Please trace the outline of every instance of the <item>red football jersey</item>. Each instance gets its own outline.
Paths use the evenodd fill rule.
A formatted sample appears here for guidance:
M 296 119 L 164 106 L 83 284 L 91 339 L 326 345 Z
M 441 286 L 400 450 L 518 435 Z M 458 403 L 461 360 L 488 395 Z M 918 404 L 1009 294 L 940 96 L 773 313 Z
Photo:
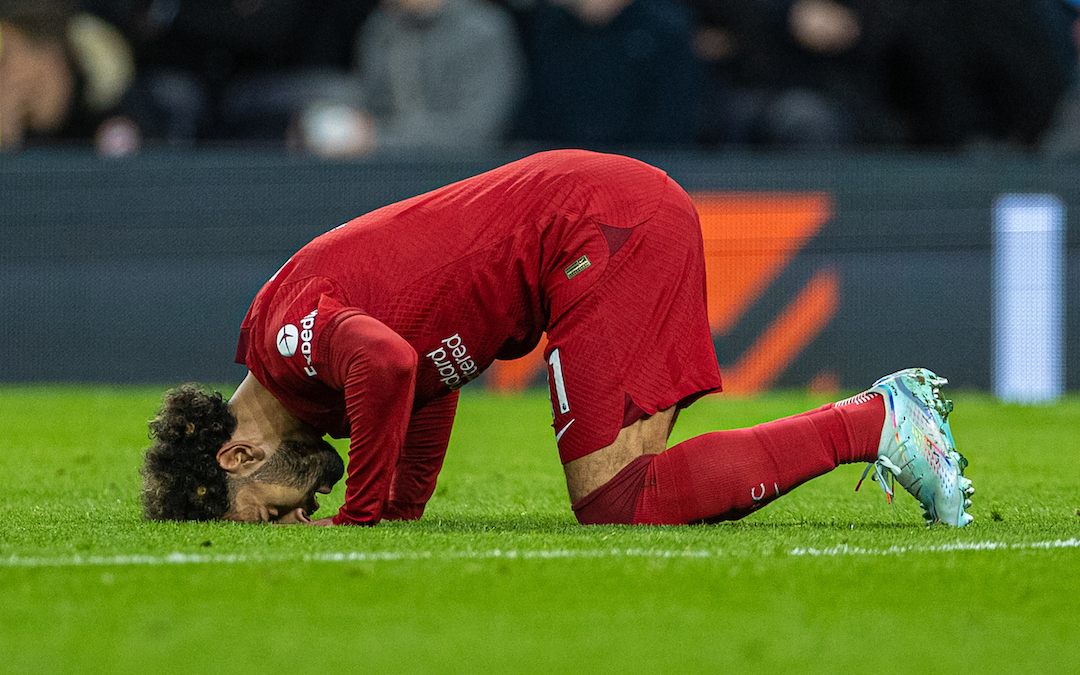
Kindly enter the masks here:
M 259 291 L 242 325 L 237 358 L 293 415 L 334 437 L 352 436 L 345 506 L 335 522 L 377 522 L 391 494 L 391 478 L 403 447 L 407 457 L 413 445 L 445 445 L 457 398 L 451 394 L 485 370 L 494 360 L 521 357 L 532 350 L 549 324 L 553 307 L 571 307 L 604 273 L 610 257 L 635 228 L 655 212 L 670 182 L 663 171 L 626 157 L 570 150 L 541 153 L 361 216 L 315 239 L 294 255 Z M 394 483 L 404 502 L 422 508 L 434 485 L 434 475 L 410 482 L 401 474 Z M 428 408 L 426 428 L 410 427 L 410 419 Z M 442 460 L 429 453 L 426 460 L 436 475 Z M 417 517 L 419 513 L 403 505 L 401 517 Z M 392 372 L 388 362 L 401 364 L 400 372 Z M 718 377 L 703 388 L 718 388 Z

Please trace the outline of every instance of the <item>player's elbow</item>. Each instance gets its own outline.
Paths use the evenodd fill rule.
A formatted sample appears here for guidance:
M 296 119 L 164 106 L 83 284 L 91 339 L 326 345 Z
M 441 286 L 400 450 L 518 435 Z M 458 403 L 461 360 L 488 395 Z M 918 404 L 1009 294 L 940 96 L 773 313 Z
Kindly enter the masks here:
M 418 362 L 417 352 L 403 339 L 395 335 L 378 341 L 371 345 L 372 351 L 372 362 L 377 365 L 379 379 L 389 385 L 411 385 L 415 378 Z

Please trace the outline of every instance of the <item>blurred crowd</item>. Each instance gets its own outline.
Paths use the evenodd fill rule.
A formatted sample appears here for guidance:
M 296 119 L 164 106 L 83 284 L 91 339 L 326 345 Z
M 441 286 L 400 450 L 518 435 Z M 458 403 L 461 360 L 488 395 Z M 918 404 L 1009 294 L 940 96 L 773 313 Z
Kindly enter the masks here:
M 949 151 L 980 149 L 1067 154 L 1080 152 L 1079 0 L 70 0 L 0 0 L 0 148 L 91 143 L 102 155 L 121 156 L 146 147 L 252 146 L 285 148 L 326 157 L 358 157 L 381 151 L 472 152 L 504 147 L 669 148 L 895 149 Z

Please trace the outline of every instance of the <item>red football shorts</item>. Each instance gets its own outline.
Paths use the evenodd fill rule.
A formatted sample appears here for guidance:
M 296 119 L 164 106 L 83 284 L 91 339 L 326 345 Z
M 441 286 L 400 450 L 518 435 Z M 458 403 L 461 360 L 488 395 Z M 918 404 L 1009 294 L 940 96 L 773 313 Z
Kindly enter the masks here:
M 556 270 L 546 289 L 551 306 L 546 356 L 556 438 L 563 464 L 612 444 L 623 427 L 671 406 L 685 407 L 704 394 L 721 389 L 720 376 L 707 315 L 705 268 L 702 235 L 696 210 L 688 195 L 670 177 L 656 212 L 636 226 L 619 228 L 593 222 L 584 230 L 589 243 L 571 253 L 570 263 Z M 561 293 L 559 284 L 587 264 L 574 256 L 581 250 L 590 251 L 588 265 L 600 268 L 587 288 L 570 296 Z

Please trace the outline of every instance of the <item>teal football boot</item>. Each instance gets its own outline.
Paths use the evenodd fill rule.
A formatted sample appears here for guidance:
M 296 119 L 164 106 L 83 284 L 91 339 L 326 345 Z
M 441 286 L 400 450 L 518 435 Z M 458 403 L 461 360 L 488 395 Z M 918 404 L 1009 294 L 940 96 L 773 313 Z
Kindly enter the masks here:
M 880 440 L 877 460 L 867 466 L 862 479 L 873 469 L 875 478 L 891 503 L 894 493 L 895 480 L 921 503 L 928 526 L 938 521 L 962 528 L 974 519 L 966 510 L 971 504 L 970 498 L 974 491 L 971 481 L 963 475 L 968 462 L 956 449 L 948 418 L 953 407 L 952 401 L 942 398 L 941 387 L 947 380 L 924 368 L 909 368 L 879 379 L 870 389 L 854 398 L 880 394 L 884 399 L 886 416 Z

